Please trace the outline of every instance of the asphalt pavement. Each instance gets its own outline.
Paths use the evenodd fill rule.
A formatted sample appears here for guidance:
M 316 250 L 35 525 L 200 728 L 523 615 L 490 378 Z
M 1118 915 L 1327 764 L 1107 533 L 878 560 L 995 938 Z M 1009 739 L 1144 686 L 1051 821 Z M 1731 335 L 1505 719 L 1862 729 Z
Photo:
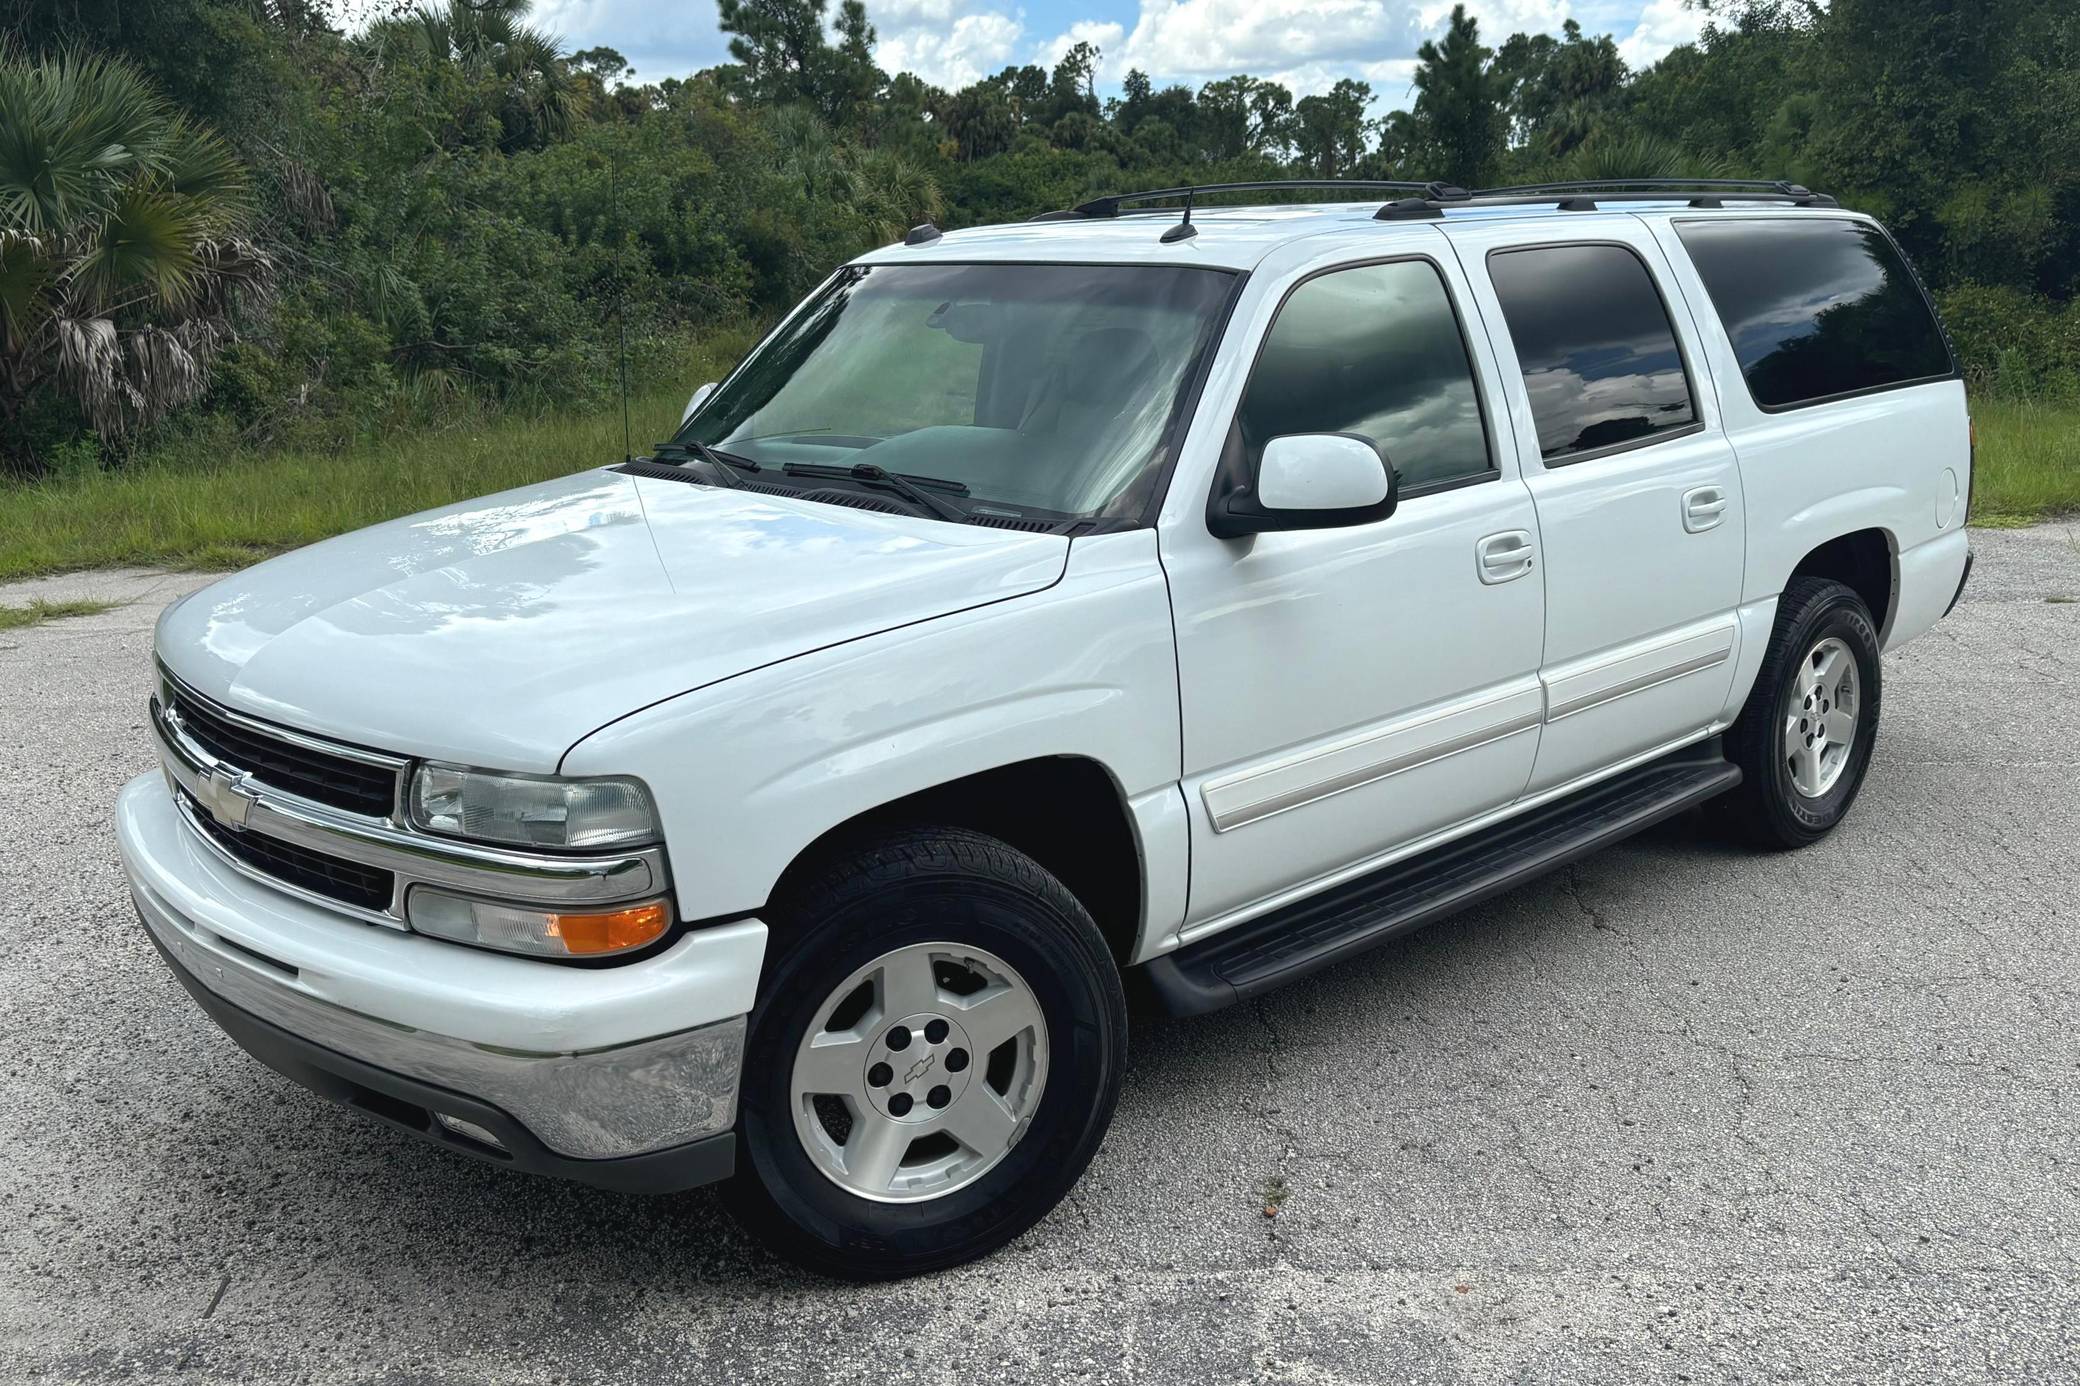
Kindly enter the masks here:
M 117 786 L 153 763 L 143 715 L 152 616 L 196 578 L 139 573 L 0 589 L 0 599 L 103 593 L 128 604 L 0 639 L 0 1073 L 0 1381 L 264 1382 L 1292 1382 L 2073 1381 L 2080 1362 L 2080 527 L 1977 533 L 1978 567 L 1961 607 L 1933 633 L 1889 658 L 1879 751 L 1861 801 L 1836 835 L 1804 853 L 1754 856 L 1688 818 L 1268 999 L 1190 1022 L 1137 1020 L 1125 1093 L 1106 1145 L 1073 1197 L 1019 1243 L 987 1261 L 936 1277 L 868 1288 L 810 1281 L 752 1249 L 708 1190 L 654 1202 L 560 1185 L 474 1164 L 329 1106 L 249 1060 L 178 991 L 133 921 L 110 833 Z

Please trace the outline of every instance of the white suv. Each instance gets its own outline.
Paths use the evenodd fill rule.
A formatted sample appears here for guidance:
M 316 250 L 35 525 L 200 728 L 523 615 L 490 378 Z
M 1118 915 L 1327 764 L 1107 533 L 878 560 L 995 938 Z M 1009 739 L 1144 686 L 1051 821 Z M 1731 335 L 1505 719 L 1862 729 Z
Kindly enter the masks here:
M 908 1274 L 986 1253 L 1038 1220 L 1082 1173 L 1112 1116 L 1127 1042 L 1126 980 L 1171 1013 L 1203 1012 L 1300 977 L 1709 799 L 1761 845 L 1813 843 L 1848 811 L 1873 753 L 1884 651 L 1925 632 L 1955 601 L 1968 571 L 1969 420 L 1956 362 L 1919 283 L 1880 226 L 1790 184 L 1501 189 L 1387 185 L 1382 203 L 1196 208 L 1204 189 L 1101 200 L 1027 224 L 912 236 L 839 269 L 644 459 L 390 523 L 267 562 L 181 601 L 161 619 L 153 719 L 165 768 L 124 789 L 117 831 L 143 923 L 188 991 L 243 1047 L 316 1091 L 457 1151 L 623 1190 L 670 1191 L 730 1176 L 729 1204 L 768 1245 L 810 1267 L 856 1277 Z

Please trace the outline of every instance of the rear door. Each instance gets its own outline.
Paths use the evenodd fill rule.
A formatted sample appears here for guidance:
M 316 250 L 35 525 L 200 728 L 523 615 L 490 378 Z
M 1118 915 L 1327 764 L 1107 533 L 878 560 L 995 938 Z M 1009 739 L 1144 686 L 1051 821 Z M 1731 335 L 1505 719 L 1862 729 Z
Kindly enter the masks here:
M 1547 600 L 1543 664 L 1546 725 L 1527 792 L 1536 794 L 1702 734 L 1722 713 L 1733 669 L 1744 555 L 1742 483 L 1683 298 L 1665 291 L 1667 264 L 1653 235 L 1639 218 L 1619 213 L 1570 213 L 1561 228 L 1551 219 L 1452 224 L 1445 229 L 1468 273 L 1502 369 L 1522 474 L 1537 511 Z

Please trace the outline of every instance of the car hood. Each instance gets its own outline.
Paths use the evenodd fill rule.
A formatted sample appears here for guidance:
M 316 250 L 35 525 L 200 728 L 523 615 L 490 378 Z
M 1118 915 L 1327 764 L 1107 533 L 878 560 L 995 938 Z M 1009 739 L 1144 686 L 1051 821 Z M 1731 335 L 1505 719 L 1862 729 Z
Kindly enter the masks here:
M 381 750 L 512 770 L 552 771 L 570 745 L 604 724 L 660 700 L 805 652 L 1049 587 L 1063 574 L 1069 540 L 599 470 L 404 518 L 281 556 L 218 582 L 171 608 L 159 623 L 158 653 L 172 671 L 199 692 L 256 716 Z

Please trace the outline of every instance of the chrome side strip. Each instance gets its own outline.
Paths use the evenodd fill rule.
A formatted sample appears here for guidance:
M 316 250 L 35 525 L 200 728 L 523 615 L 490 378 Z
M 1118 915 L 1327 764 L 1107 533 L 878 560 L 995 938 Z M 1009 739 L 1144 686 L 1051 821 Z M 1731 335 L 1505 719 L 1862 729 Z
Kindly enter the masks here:
M 224 821 L 214 806 L 229 799 L 243 815 L 242 822 L 226 823 L 236 831 L 249 831 L 395 873 L 404 881 L 437 885 L 508 901 L 555 906 L 613 902 L 665 890 L 667 881 L 661 848 L 653 847 L 612 855 L 563 856 L 491 847 L 417 833 L 383 822 L 266 790 L 233 767 L 224 766 L 179 731 L 155 704 L 151 720 L 162 749 L 162 766 L 181 789 Z M 282 884 L 265 874 L 258 877 L 275 886 Z M 326 902 L 331 909 L 346 908 L 336 901 Z
M 1642 649 L 1633 649 L 1545 678 L 1548 696 L 1547 722 L 1555 721 L 1722 663 L 1730 657 L 1735 644 L 1736 626 L 1730 621 L 1716 628 L 1682 634 Z
M 1425 713 L 1323 746 L 1315 747 L 1206 783 L 1200 793 L 1214 831 L 1219 833 L 1347 791 L 1534 728 L 1540 724 L 1543 701 L 1540 687 L 1528 682 L 1519 687 Z

